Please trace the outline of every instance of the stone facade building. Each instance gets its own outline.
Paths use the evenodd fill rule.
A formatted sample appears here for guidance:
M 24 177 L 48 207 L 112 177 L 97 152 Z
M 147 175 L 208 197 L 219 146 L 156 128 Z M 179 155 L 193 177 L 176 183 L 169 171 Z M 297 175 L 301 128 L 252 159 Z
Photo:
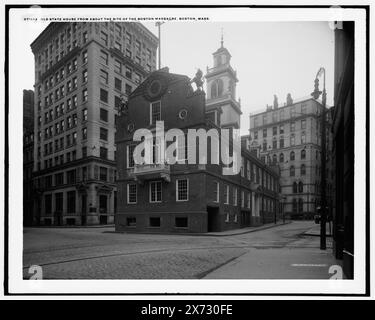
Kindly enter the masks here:
M 115 117 L 119 105 L 156 67 L 156 51 L 159 40 L 140 23 L 72 23 L 51 23 L 31 45 L 35 60 L 34 143 L 34 165 L 35 185 L 37 193 L 34 206 L 34 223 L 48 225 L 113 223 L 116 206 L 116 169 L 115 164 L 116 150 L 114 138 L 115 130 Z
M 280 179 L 281 191 L 283 198 L 284 212 L 294 218 L 312 219 L 320 202 L 321 158 L 321 115 L 323 106 L 320 102 L 311 98 L 305 98 L 294 102 L 289 94 L 286 104 L 279 106 L 276 96 L 273 106 L 267 106 L 265 111 L 250 115 L 250 124 L 251 148 L 258 150 L 261 159 L 266 163 L 280 166 Z M 328 135 L 330 131 L 329 121 L 326 127 Z
M 33 182 L 32 178 L 33 174 L 34 154 L 33 149 L 34 151 L 34 94 L 33 90 L 23 90 L 23 223 L 26 227 L 32 224 L 33 216 L 33 199 L 34 195 L 33 190 Z

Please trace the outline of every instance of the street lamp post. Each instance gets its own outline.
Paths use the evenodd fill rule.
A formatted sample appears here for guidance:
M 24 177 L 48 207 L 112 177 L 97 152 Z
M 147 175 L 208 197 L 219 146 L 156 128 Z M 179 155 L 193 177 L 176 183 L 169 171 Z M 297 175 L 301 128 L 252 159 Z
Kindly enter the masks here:
M 320 250 L 326 250 L 326 222 L 327 218 L 326 209 L 326 118 L 326 99 L 325 76 L 325 70 L 322 66 L 318 72 L 315 79 L 315 85 L 314 92 L 310 95 L 312 95 L 314 99 L 318 99 L 321 93 L 322 95 L 322 104 L 323 108 L 321 118 L 321 206 L 320 229 Z M 323 73 L 323 92 L 319 91 L 319 78 Z

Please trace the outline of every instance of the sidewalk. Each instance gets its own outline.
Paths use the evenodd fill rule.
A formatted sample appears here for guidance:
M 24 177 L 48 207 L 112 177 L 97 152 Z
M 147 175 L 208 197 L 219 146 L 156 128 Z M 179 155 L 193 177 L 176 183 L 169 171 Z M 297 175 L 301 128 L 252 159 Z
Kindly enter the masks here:
M 320 224 L 315 224 L 314 227 L 313 227 L 305 232 L 303 234 L 307 236 L 320 236 Z M 331 231 L 330 230 L 330 226 L 328 222 L 326 224 L 326 236 L 328 237 L 332 237 Z

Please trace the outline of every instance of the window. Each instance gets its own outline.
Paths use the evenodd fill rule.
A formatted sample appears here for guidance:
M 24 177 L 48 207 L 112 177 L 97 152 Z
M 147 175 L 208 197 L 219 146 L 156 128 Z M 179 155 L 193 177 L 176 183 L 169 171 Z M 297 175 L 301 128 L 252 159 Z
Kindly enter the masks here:
M 141 76 L 137 73 L 135 73 L 135 76 L 134 81 L 136 84 L 140 84 L 141 82 Z
M 149 220 L 149 227 L 160 227 L 160 217 L 150 217 Z
M 73 170 L 67 171 L 67 182 L 68 184 L 72 184 L 76 183 L 76 171 L 75 169 Z
M 62 171 L 61 173 L 59 173 L 55 174 L 55 185 L 58 186 L 63 185 L 64 181 L 64 175 Z
M 254 134 L 254 139 L 258 139 L 258 131 L 255 131 Z
M 104 84 L 108 84 L 108 73 L 105 71 L 101 69 L 100 72 L 100 82 Z
M 267 136 L 267 129 L 263 129 L 263 138 L 266 138 Z
M 100 56 L 100 60 L 102 64 L 107 65 L 108 65 L 108 54 L 106 52 L 102 51 L 101 50 Z
M 178 228 L 188 228 L 188 218 L 186 217 L 175 217 L 175 227 Z
M 100 108 L 100 120 L 106 122 L 108 122 L 108 111 L 106 109 Z
M 120 108 L 122 101 L 120 97 L 116 96 L 114 98 L 114 106 L 116 110 Z
M 290 145 L 293 146 L 295 145 L 295 136 L 293 135 L 291 135 L 290 140 Z
M 277 127 L 273 127 L 273 135 L 277 135 Z
M 267 151 L 267 142 L 265 139 L 263 142 L 263 151 Z
M 290 125 L 290 131 L 293 132 L 295 131 L 295 122 L 291 122 Z
M 280 163 L 284 162 L 284 154 L 282 153 L 280 153 L 279 158 L 279 162 L 282 162 Z
M 104 32 L 102 30 L 101 35 L 101 39 L 106 47 L 108 44 L 108 35 Z
M 82 101 L 85 102 L 88 100 L 88 93 L 87 89 L 84 89 L 82 92 Z
M 82 54 L 82 63 L 84 64 L 88 62 L 88 55 L 86 49 Z
M 108 149 L 104 147 L 100 147 L 100 158 L 105 159 L 107 159 Z
M 282 134 L 284 134 L 284 125 L 280 125 L 279 129 L 279 133 Z
M 229 204 L 229 186 L 227 185 L 225 185 L 224 190 L 224 204 Z
M 275 139 L 273 139 L 273 149 L 277 149 L 277 140 Z
M 301 150 L 301 160 L 306 158 L 306 150 L 302 149 L 304 150 Z
M 130 79 L 132 79 L 132 69 L 126 66 L 125 72 L 125 76 Z
M 84 32 L 83 35 L 83 43 L 86 43 L 88 39 L 88 37 L 87 32 Z
M 122 81 L 120 79 L 116 78 L 115 79 L 115 89 L 120 90 L 121 92 L 122 88 Z
M 141 44 L 139 40 L 136 40 L 136 49 L 138 52 L 141 51 Z
M 115 72 L 120 73 L 121 75 L 122 70 L 122 66 L 120 61 L 116 60 L 114 62 L 114 68 Z
M 106 141 L 108 140 L 108 130 L 104 128 L 100 128 L 100 139 Z
M 304 144 L 306 141 L 306 134 L 304 133 L 302 133 L 301 138 L 301 144 Z
M 307 109 L 307 108 L 306 104 L 302 104 L 301 107 L 301 113 L 304 114 L 306 113 Z
M 136 225 L 136 217 L 127 217 L 126 220 L 126 226 L 131 227 L 135 227 Z
M 126 84 L 125 87 L 125 91 L 127 95 L 130 95 L 132 91 L 132 87 L 130 85 Z
M 77 134 L 75 131 L 72 135 L 72 144 L 76 144 L 77 140 Z
M 175 181 L 177 182 L 176 197 L 177 201 L 187 201 L 188 199 L 188 180 L 186 179 L 180 179 Z
M 117 24 L 115 26 L 115 34 L 117 37 L 121 37 L 121 26 Z
M 126 43 L 127 45 L 131 45 L 132 41 L 132 35 L 130 33 L 126 32 Z
M 277 162 L 277 156 L 278 155 L 274 154 L 272 160 L 273 164 L 276 164 Z
M 161 119 L 161 103 L 160 101 L 156 101 L 158 102 L 151 103 L 150 114 L 150 124 L 156 124 L 156 121 L 160 121 Z
M 280 148 L 284 148 L 284 138 L 285 137 L 281 136 L 279 142 Z
M 102 89 L 100 89 L 100 100 L 104 102 L 108 103 L 108 92 L 106 90 Z
M 291 166 L 290 169 L 290 176 L 295 176 L 295 170 L 294 166 Z
M 233 205 L 236 206 L 238 205 L 238 196 L 237 192 L 238 192 L 237 188 L 234 188 L 233 193 Z
M 132 57 L 132 52 L 128 49 L 126 49 L 126 56 L 130 58 Z
M 301 175 L 306 175 L 306 167 L 303 163 L 301 166 Z
M 162 201 L 162 185 L 161 181 L 153 181 L 155 182 L 150 182 L 150 201 L 151 203 L 160 202 Z
M 52 212 L 52 195 L 50 194 L 46 195 L 45 196 L 45 213 L 47 214 L 51 214 Z
M 82 129 L 82 140 L 86 140 L 87 138 L 87 128 L 85 127 L 83 128 Z
M 122 51 L 122 46 L 120 42 L 116 41 L 115 42 L 114 46 L 115 48 L 116 49 L 120 51 Z
M 293 185 L 293 193 L 297 193 L 298 191 L 298 187 L 297 182 L 294 182 Z
M 134 167 L 134 155 L 133 157 L 134 150 L 136 146 L 137 145 L 128 145 L 127 148 L 127 168 L 131 168 Z
M 219 186 L 220 186 L 219 182 L 215 181 L 214 182 L 214 199 L 213 201 L 217 203 L 219 203 Z
M 301 120 L 301 129 L 306 129 L 306 120 L 304 119 L 305 120 Z
M 290 153 L 290 160 L 293 161 L 295 160 L 295 153 L 296 152 L 292 151 Z
M 267 115 L 263 115 L 263 125 L 267 124 Z
M 134 182 L 134 184 L 128 184 L 127 187 L 127 200 L 128 204 L 136 204 L 137 202 L 137 186 Z
M 100 167 L 99 171 L 100 173 L 100 180 L 103 181 L 107 181 L 107 179 L 108 169 L 105 167 Z
M 244 191 L 241 191 L 241 207 L 244 208 L 245 206 L 245 195 Z
M 87 108 L 86 108 L 82 110 L 82 119 L 83 123 L 85 121 L 87 121 L 88 117 L 88 112 Z

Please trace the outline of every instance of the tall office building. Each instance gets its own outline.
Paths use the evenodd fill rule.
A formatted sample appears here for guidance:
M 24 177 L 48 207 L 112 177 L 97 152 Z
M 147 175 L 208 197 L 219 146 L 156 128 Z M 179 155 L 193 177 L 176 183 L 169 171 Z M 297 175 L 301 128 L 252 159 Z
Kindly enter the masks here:
M 76 23 L 51 23 L 31 45 L 35 60 L 35 78 L 34 125 L 36 137 L 34 143 L 34 168 L 37 196 L 34 207 L 34 224 L 84 224 L 113 223 L 116 208 L 115 165 L 116 150 L 114 138 L 117 107 L 143 80 L 146 76 L 156 68 L 156 54 L 158 39 L 140 23 Z
M 34 150 L 34 94 L 33 90 L 23 90 L 23 223 L 26 227 L 32 224 L 33 212 L 33 183 L 32 178 L 34 155 L 33 148 Z
M 312 218 L 320 201 L 321 159 L 321 115 L 323 107 L 320 102 L 311 98 L 301 99 L 297 102 L 292 100 L 289 93 L 285 105 L 279 106 L 276 95 L 273 106 L 267 106 L 265 111 L 250 115 L 250 124 L 251 148 L 258 150 L 259 155 L 264 162 L 279 166 L 281 174 L 280 182 L 282 195 L 284 199 L 284 213 L 294 218 Z M 330 123 L 326 125 L 328 135 L 330 131 Z M 330 183 L 328 182 L 328 190 L 330 190 Z

